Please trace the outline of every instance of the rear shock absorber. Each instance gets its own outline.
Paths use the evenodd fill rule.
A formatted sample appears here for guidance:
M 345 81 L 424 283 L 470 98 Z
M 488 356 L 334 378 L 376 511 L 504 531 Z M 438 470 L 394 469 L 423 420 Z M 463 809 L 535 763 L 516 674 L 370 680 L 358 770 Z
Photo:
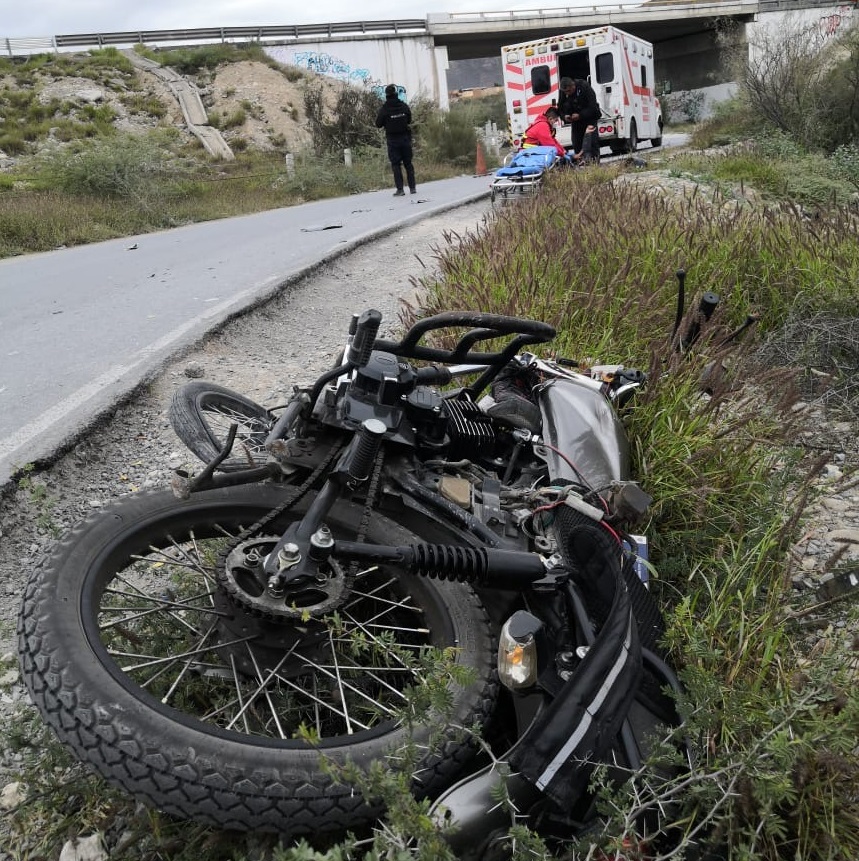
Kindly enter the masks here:
M 336 541 L 331 551 L 340 561 L 356 561 L 366 564 L 385 564 L 403 568 L 411 573 L 426 577 L 495 588 L 523 588 L 547 576 L 547 565 L 537 553 L 457 545 L 417 544 L 394 546 L 386 546 L 340 541 Z

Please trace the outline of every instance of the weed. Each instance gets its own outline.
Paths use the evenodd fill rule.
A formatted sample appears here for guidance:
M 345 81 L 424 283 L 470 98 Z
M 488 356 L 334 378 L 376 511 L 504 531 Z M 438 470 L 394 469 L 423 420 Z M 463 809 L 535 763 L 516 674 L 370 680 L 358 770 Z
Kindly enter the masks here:
M 246 99 L 243 99 L 240 103 L 240 107 L 247 115 L 255 119 L 260 120 L 264 118 L 264 110 L 260 104 Z
M 219 127 L 225 130 L 240 127 L 245 124 L 248 115 L 243 107 L 239 107 L 229 114 L 223 115 L 219 121 Z
M 167 114 L 167 110 L 162 101 L 155 95 L 136 92 L 132 93 L 123 94 L 120 98 L 121 103 L 133 114 L 149 115 L 155 118 L 162 118 Z
M 264 62 L 268 64 L 272 62 L 259 43 L 236 44 L 222 43 L 179 48 L 157 50 L 144 46 L 137 46 L 136 50 L 142 55 L 175 69 L 181 74 L 192 75 L 205 70 L 213 70 L 223 63 L 251 60 Z
M 56 504 L 56 500 L 49 496 L 47 486 L 44 482 L 34 476 L 34 468 L 32 464 L 28 464 L 24 468 L 21 476 L 18 480 L 18 488 L 26 493 L 30 505 L 36 510 L 35 523 L 39 529 L 50 533 L 55 537 L 59 537 L 59 528 L 53 518 L 53 510 Z

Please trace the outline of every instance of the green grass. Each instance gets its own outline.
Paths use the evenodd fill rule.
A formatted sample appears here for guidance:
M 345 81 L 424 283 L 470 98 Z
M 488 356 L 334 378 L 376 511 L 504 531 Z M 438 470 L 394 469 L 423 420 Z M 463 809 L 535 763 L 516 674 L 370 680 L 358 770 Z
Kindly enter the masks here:
M 465 250 L 443 257 L 441 280 L 427 282 L 426 313 L 475 306 L 490 312 L 543 318 L 557 327 L 559 353 L 578 359 L 589 357 L 646 368 L 652 382 L 625 418 L 633 443 L 634 472 L 654 499 L 648 530 L 657 575 L 652 587 L 670 616 L 669 645 L 688 689 L 687 733 L 706 742 L 679 807 L 667 804 L 672 787 L 653 787 L 654 797 L 691 829 L 712 813 L 716 841 L 729 844 L 732 858 L 853 858 L 859 849 L 859 780 L 854 729 L 859 703 L 847 653 L 809 667 L 786 608 L 792 602 L 790 544 L 797 539 L 807 481 L 822 464 L 798 444 L 797 368 L 776 366 L 757 357 L 756 347 L 799 312 L 809 320 L 826 309 L 847 318 L 855 317 L 855 287 L 859 252 L 854 219 L 844 210 L 821 211 L 812 223 L 799 207 L 737 207 L 712 188 L 684 200 L 658 199 L 637 187 L 610 185 L 614 168 L 553 175 L 536 200 L 504 209 L 492 228 L 467 239 Z M 671 349 L 677 269 L 686 269 L 690 309 L 704 290 L 719 293 L 723 299 L 695 352 L 682 358 Z M 631 818 L 645 775 L 625 795 L 607 787 L 614 839 L 635 825 Z M 770 176 L 770 164 L 755 165 L 750 156 L 710 165 L 710 174 L 755 181 Z M 720 346 L 751 310 L 760 320 L 740 343 Z M 706 373 L 708 395 L 700 390 Z
M 138 53 L 163 65 L 169 66 L 184 75 L 193 75 L 205 70 L 213 70 L 223 63 L 246 61 L 257 61 L 279 68 L 281 66 L 271 59 L 259 43 L 234 44 L 230 43 L 204 45 L 164 49 L 156 49 L 143 45 L 135 46 Z
M 43 251 L 232 216 L 242 215 L 321 199 L 389 187 L 391 170 L 383 152 L 370 150 L 353 153 L 353 166 L 347 169 L 339 159 L 304 155 L 296 157 L 294 176 L 288 175 L 281 155 L 239 152 L 234 163 L 214 165 L 195 153 L 167 160 L 163 133 L 149 139 L 133 138 L 99 142 L 79 150 L 57 151 L 41 158 L 25 181 L 0 175 L 0 257 Z M 446 164 L 417 161 L 421 183 L 454 175 L 459 172 Z

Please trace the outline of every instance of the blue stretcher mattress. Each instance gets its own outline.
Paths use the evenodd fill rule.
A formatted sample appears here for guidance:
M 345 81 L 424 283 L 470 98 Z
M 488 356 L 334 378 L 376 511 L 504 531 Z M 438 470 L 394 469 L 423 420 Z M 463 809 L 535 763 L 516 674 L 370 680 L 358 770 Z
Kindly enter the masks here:
M 495 174 L 496 177 L 523 177 L 539 175 L 554 164 L 559 157 L 557 150 L 553 147 L 543 146 L 524 148 L 516 154 L 508 165 L 497 170 Z

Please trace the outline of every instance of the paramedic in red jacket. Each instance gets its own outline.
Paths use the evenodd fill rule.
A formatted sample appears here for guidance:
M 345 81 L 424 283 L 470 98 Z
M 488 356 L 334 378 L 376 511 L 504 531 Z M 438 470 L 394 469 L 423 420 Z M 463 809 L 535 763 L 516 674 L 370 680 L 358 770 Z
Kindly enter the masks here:
M 526 129 L 523 140 L 523 148 L 538 146 L 554 147 L 562 158 L 566 156 L 566 149 L 555 139 L 555 127 L 560 119 L 560 114 L 556 108 L 550 107 L 541 115 Z

